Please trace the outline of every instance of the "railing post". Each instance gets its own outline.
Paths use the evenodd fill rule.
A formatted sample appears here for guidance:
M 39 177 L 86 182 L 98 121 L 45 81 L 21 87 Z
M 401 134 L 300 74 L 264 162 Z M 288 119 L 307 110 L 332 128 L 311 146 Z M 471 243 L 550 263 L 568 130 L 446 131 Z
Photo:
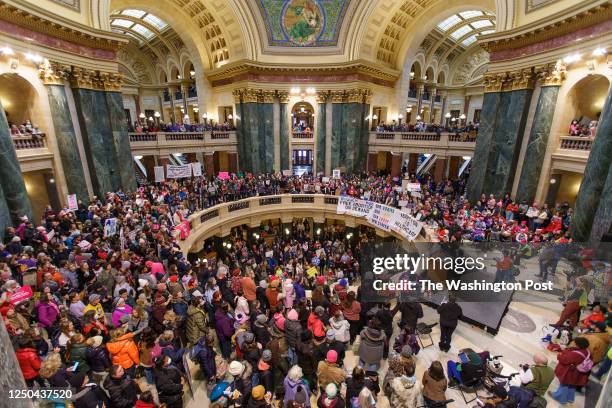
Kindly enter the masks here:
M 158 132 L 157 134 L 156 132 L 156 137 L 157 145 L 158 147 L 162 146 L 166 144 L 166 134 L 162 132 Z
M 440 144 L 446 148 L 450 147 L 449 146 L 449 140 L 448 133 L 441 133 L 440 136 Z

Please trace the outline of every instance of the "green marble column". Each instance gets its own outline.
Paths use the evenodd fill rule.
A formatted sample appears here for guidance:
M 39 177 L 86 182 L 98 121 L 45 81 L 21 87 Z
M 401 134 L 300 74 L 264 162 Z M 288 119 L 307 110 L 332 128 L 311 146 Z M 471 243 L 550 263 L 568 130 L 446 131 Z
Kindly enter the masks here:
M 348 103 L 334 103 L 332 106 L 332 141 L 331 145 L 332 155 L 332 169 L 339 168 L 343 168 L 349 174 L 361 172 L 365 169 L 367 161 L 368 139 L 368 128 L 365 119 L 370 105 L 363 103 L 352 102 Z
M 137 188 L 136 184 L 134 162 L 132 157 L 127 128 L 122 97 L 120 92 L 111 92 L 107 91 L 105 93 L 113 139 L 117 160 L 120 185 L 124 191 L 133 191 Z
M 345 110 L 346 104 L 342 103 L 332 103 L 332 124 L 331 159 L 332 163 L 331 166 L 332 170 L 337 168 L 344 167 L 348 171 L 346 163 L 346 134 L 345 130 L 349 127 L 348 119 L 345 116 Z
M 500 92 L 490 92 L 484 94 L 479 129 L 474 152 L 471 169 L 467 185 L 467 198 L 471 203 L 475 203 L 479 198 L 483 190 L 489 154 L 492 144 L 502 93 Z
M 543 86 L 540 91 L 531 129 L 531 130 L 515 199 L 519 201 L 526 200 L 530 204 L 535 198 L 536 192 L 542 168 L 557 100 L 559 90 L 559 86 Z
M 316 159 L 314 174 L 325 171 L 325 163 L 326 121 L 326 103 L 318 103 L 318 112 L 319 112 L 315 126 L 316 135 L 316 139 L 317 161 Z
M 245 141 L 249 141 L 246 147 L 246 154 L 251 156 L 249 161 L 250 167 L 248 167 L 248 171 L 255 173 L 260 173 L 260 152 L 261 144 L 257 137 L 259 130 L 259 125 L 260 119 L 257 114 L 258 112 L 258 104 L 253 102 L 249 102 L 247 103 L 243 103 L 243 109 L 244 115 L 243 120 Z
M 12 225 L 12 222 L 10 217 L 10 213 L 1 185 L 0 186 L 0 240 L 3 240 L 5 231 L 6 228 Z
M 605 225 L 610 226 L 610 183 L 610 169 L 612 162 L 612 93 L 609 93 L 602 111 L 596 133 L 585 169 L 584 176 L 578 193 L 571 225 L 572 235 L 576 242 L 585 242 L 592 238 L 595 242 L 601 239 L 601 234 L 605 233 Z
M 280 156 L 281 170 L 288 170 L 290 167 L 289 142 L 289 138 L 290 126 L 288 118 L 288 104 L 281 99 L 280 106 Z
M 81 159 L 78 148 L 76 135 L 69 108 L 65 87 L 62 85 L 48 85 L 46 86 L 50 107 L 51 115 L 53 119 L 54 130 L 64 174 L 68 188 L 68 194 L 76 194 L 78 199 L 88 202 L 88 194 L 85 175 Z
M 94 192 L 101 198 L 107 192 L 117 190 L 121 184 L 114 139 L 107 105 L 105 92 L 81 88 L 73 89 L 78 116 Z
M 256 140 L 259 145 L 259 162 L 257 172 L 274 172 L 274 146 L 273 123 L 273 103 L 257 103 L 258 113 L 259 124 L 258 131 L 254 137 L 252 137 L 252 141 Z
M 4 199 L 8 208 L 11 220 L 14 224 L 18 223 L 21 216 L 26 215 L 34 222 L 32 208 L 30 200 L 27 193 L 23 176 L 9 130 L 7 119 L 5 115 L 3 106 L 0 101 L 0 181 L 4 194 Z
M 590 238 L 592 242 L 599 242 L 605 234 L 612 233 L 612 167 L 610 165 L 607 178 L 593 222 Z
M 238 160 L 238 167 L 241 172 L 249 171 L 251 164 L 251 154 L 248 152 L 249 140 L 247 140 L 247 134 L 245 130 L 245 121 L 243 120 L 245 113 L 244 104 L 241 102 L 237 102 L 236 105 L 237 114 L 235 120 L 237 142 Z
M 533 89 L 520 89 L 502 94 L 501 104 L 504 109 L 498 110 L 497 124 L 489 158 L 485 177 L 484 190 L 485 194 L 495 194 L 495 196 L 501 196 L 511 191 L 519 155 Z

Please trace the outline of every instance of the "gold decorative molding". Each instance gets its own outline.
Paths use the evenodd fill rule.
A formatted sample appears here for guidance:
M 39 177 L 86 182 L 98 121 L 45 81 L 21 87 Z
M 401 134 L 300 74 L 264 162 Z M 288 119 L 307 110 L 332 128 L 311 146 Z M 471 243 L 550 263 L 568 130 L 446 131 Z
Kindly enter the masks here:
M 96 71 L 78 67 L 72 67 L 69 77 L 72 88 L 98 90 L 116 92 L 120 92 L 123 79 L 122 74 Z
M 99 83 L 101 89 L 106 91 L 115 92 L 121 91 L 121 87 L 123 80 L 123 75 L 116 73 L 99 73 L 99 79 L 98 83 Z
M 64 85 L 65 81 L 70 79 L 70 75 L 71 67 L 54 62 L 47 62 L 39 65 L 39 76 L 44 85 Z
M 277 96 L 278 94 L 279 101 L 281 104 L 285 104 L 289 102 L 289 93 L 285 91 L 277 91 Z
M 499 73 L 495 74 L 485 74 L 483 79 L 484 85 L 484 93 L 496 92 L 500 92 L 503 90 L 504 84 L 508 76 L 508 73 Z
M 511 72 L 509 76 L 511 80 L 511 86 L 510 90 L 533 89 L 535 81 L 535 77 L 533 69 L 529 68 Z
M 568 13 L 562 16 L 551 15 L 547 20 L 551 22 L 543 26 L 538 22 L 530 24 L 510 30 L 483 36 L 479 41 L 480 46 L 490 53 L 511 49 L 520 48 L 539 43 L 569 34 L 581 29 L 601 23 L 612 19 L 612 7 L 610 3 L 606 2 L 598 5 L 590 9 L 582 11 L 572 15 Z M 581 6 L 578 1 L 577 7 Z
M 122 44 L 126 44 L 128 40 L 120 39 L 114 34 L 91 29 L 90 27 L 82 26 L 74 22 L 70 22 L 66 19 L 66 24 L 49 20 L 20 9 L 3 1 L 0 1 L 0 20 L 5 21 L 30 30 L 36 32 L 76 44 L 96 49 L 116 52 Z M 116 38 L 109 38 L 111 34 Z
M 548 64 L 544 66 L 536 67 L 535 70 L 536 75 L 542 86 L 561 86 L 566 76 L 566 68 L 561 62 Z
M 346 96 L 343 90 L 334 90 L 329 93 L 329 97 L 331 98 L 332 103 L 342 103 L 346 102 Z
M 328 91 L 317 91 L 316 96 L 316 100 L 318 104 L 326 103 L 328 99 L 330 96 Z

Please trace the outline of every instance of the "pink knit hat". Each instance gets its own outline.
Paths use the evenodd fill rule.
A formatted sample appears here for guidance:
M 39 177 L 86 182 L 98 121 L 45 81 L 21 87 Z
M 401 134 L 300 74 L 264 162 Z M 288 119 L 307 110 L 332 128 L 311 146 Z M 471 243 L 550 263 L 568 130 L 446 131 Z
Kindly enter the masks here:
M 337 351 L 333 350 L 329 350 L 326 355 L 326 358 L 327 362 L 332 363 L 336 363 L 338 358 L 338 354 Z
M 275 322 L 276 325 L 279 330 L 284 331 L 285 327 L 285 318 L 280 314 L 278 314 L 274 316 Z

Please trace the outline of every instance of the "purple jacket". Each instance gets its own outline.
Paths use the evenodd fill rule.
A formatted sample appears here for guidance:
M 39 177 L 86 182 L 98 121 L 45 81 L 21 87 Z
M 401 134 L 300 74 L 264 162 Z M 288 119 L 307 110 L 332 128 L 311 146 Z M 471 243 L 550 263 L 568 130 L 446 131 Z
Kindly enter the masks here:
M 233 319 L 226 314 L 222 309 L 217 309 L 215 313 L 215 329 L 220 341 L 228 339 L 231 339 L 231 337 L 234 333 L 233 326 Z
M 50 328 L 53 324 L 57 318 L 59 314 L 59 308 L 53 303 L 49 303 L 39 302 L 36 306 L 38 317 L 38 321 L 40 326 L 46 328 Z

